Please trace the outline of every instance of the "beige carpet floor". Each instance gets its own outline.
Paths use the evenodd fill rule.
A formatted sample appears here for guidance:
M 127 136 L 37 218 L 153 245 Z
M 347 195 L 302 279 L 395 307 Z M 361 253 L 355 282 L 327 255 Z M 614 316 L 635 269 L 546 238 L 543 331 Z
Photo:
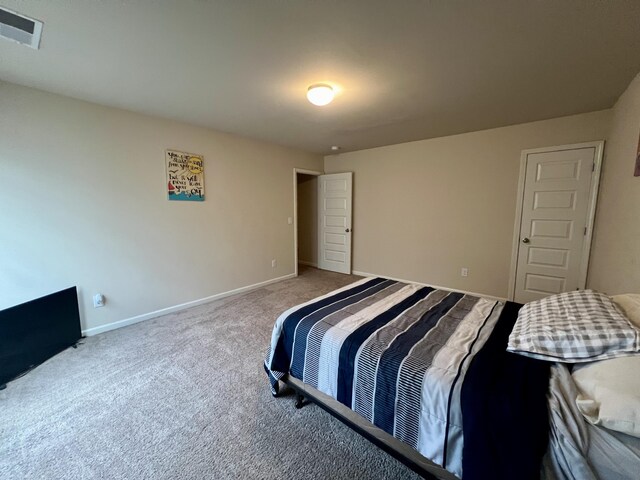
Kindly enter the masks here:
M 275 318 L 285 309 L 354 281 L 356 277 L 303 268 L 297 278 L 85 339 L 78 349 L 68 349 L 0 391 L 0 479 L 391 479 L 406 480 L 420 477 L 313 404 L 296 411 L 293 397 L 272 398 L 262 366 Z

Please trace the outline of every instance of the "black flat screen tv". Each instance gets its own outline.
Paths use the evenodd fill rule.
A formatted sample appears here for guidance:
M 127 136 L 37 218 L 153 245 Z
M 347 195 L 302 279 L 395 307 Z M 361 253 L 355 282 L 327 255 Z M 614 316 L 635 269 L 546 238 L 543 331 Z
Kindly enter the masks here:
M 81 330 L 76 286 L 0 311 L 0 387 L 60 352 L 69 347 L 76 344 L 82 335 Z

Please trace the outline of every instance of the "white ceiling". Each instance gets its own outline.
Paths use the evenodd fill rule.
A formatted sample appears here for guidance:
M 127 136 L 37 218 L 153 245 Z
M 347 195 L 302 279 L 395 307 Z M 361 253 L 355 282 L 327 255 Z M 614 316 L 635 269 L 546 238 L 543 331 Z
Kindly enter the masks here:
M 0 79 L 90 101 L 213 128 L 320 153 L 329 153 L 330 145 L 339 145 L 346 151 L 489 128 L 609 108 L 640 69 L 640 0 L 184 0 L 180 1 L 122 0 L 0 0 L 0 5 L 45 22 L 39 51 L 0 39 Z M 341 91 L 329 107 L 314 107 L 304 98 L 308 84 L 330 82 Z

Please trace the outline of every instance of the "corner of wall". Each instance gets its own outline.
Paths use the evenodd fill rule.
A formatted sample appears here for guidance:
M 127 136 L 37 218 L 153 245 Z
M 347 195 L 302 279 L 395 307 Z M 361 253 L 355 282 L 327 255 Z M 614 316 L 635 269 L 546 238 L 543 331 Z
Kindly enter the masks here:
M 640 202 L 640 177 L 633 177 L 634 165 L 638 151 L 640 139 L 640 72 L 631 82 L 612 109 L 612 117 L 606 143 L 592 248 L 588 281 L 588 287 L 611 294 L 627 293 L 631 292 L 640 293 L 640 221 L 636 207 Z

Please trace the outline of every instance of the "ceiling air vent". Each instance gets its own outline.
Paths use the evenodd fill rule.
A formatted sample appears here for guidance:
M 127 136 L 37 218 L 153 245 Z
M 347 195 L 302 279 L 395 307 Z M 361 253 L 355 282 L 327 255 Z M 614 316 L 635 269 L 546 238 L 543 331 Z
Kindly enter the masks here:
M 28 46 L 35 49 L 39 48 L 40 39 L 42 30 L 43 23 L 8 10 L 4 8 L 0 7 L 0 37 Z

